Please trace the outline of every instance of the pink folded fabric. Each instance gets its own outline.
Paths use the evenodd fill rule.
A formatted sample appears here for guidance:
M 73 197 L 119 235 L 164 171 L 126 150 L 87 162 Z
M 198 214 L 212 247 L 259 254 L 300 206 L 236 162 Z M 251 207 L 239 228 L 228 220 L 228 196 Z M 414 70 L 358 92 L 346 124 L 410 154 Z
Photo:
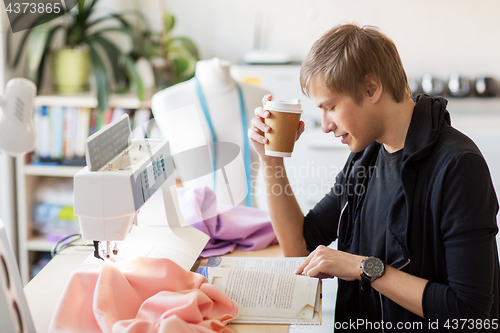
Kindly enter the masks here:
M 263 249 L 277 241 L 271 222 L 270 214 L 266 211 L 255 208 L 243 206 L 238 206 L 218 205 L 215 193 L 210 189 L 206 187 L 198 188 L 179 188 L 178 192 L 180 208 L 182 214 L 186 221 L 194 227 L 210 236 L 210 240 L 205 247 L 201 254 L 202 257 L 207 257 L 221 255 L 231 252 L 236 249 L 251 251 Z
M 146 258 L 135 258 L 125 262 L 117 263 L 106 261 L 102 266 L 86 267 L 74 272 L 57 307 L 48 332 L 66 332 L 145 333 L 198 332 L 202 333 L 217 332 L 227 333 L 232 331 L 224 325 L 239 314 L 237 304 L 211 284 L 201 275 L 187 271 L 168 259 Z

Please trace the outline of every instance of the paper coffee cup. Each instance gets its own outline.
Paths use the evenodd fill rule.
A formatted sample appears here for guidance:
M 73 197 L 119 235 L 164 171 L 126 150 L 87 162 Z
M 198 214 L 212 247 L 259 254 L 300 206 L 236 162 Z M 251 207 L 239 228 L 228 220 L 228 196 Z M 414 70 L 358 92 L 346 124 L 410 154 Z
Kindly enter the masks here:
M 301 115 L 303 112 L 300 100 L 296 99 L 289 101 L 267 101 L 263 109 L 270 111 L 270 117 L 265 119 L 265 123 L 271 128 L 270 132 L 264 134 L 268 141 L 265 145 L 265 154 L 269 156 L 284 157 L 290 157 L 292 154 L 295 142 L 298 127 Z

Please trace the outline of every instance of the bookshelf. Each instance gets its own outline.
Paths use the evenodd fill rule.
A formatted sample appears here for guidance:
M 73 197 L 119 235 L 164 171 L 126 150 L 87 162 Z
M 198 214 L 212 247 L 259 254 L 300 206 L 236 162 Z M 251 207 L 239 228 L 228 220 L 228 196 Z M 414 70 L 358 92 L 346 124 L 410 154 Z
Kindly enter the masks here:
M 50 252 L 55 243 L 50 241 L 46 240 L 44 236 L 37 235 L 34 231 L 34 220 L 33 216 L 34 200 L 34 196 L 37 188 L 42 180 L 47 177 L 70 179 L 83 167 L 79 166 L 49 165 L 34 165 L 30 164 L 29 157 L 16 157 L 16 181 L 17 215 L 18 227 L 17 231 L 18 245 L 18 259 L 21 276 L 24 284 L 26 284 L 30 281 L 32 267 L 40 253 Z M 51 95 L 45 95 L 37 96 L 35 100 L 35 107 L 39 107 L 44 106 L 48 107 L 83 108 L 97 108 L 97 99 L 88 93 L 67 96 Z M 110 108 L 135 109 L 151 109 L 150 98 L 141 102 L 133 94 L 127 95 L 115 95 L 110 98 Z
M 96 97 L 91 95 L 88 93 L 80 93 L 82 94 L 66 95 L 54 95 L 50 94 L 37 96 L 35 100 L 35 106 L 53 106 L 76 107 L 83 107 L 96 108 L 98 104 Z M 110 101 L 109 103 L 111 108 L 137 109 L 142 108 L 151 108 L 150 96 L 144 99 L 144 101 L 139 101 L 135 95 L 131 94 L 125 94 L 123 95 L 114 95 L 110 96 Z

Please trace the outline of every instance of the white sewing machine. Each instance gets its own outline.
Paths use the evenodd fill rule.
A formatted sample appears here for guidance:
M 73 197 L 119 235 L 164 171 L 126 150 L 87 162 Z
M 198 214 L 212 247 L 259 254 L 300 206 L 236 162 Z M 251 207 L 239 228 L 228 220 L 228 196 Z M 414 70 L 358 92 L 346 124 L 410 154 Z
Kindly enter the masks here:
M 124 246 L 123 257 L 130 257 L 134 255 L 171 258 L 174 249 L 190 258 L 185 264 L 188 270 L 208 240 L 208 236 L 185 223 L 179 210 L 172 159 L 167 141 L 148 139 L 131 140 L 129 117 L 125 114 L 114 122 L 88 138 L 86 155 L 87 166 L 74 176 L 74 212 L 79 218 L 83 239 L 94 242 L 94 257 L 102 259 L 116 257 L 118 253 L 117 241 L 123 241 L 120 247 Z M 156 213 L 147 217 L 149 226 L 136 227 L 131 233 L 132 226 L 137 225 L 137 217 L 139 210 L 161 187 L 162 191 L 167 223 L 161 219 L 163 207 L 153 207 Z M 130 232 L 129 239 L 125 239 Z

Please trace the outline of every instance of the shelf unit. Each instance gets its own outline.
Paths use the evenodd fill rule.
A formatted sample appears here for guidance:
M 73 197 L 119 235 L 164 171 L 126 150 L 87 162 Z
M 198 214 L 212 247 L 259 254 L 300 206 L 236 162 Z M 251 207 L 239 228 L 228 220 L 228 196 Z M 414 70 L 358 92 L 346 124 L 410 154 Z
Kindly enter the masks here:
M 16 179 L 17 201 L 18 227 L 18 253 L 19 265 L 22 279 L 25 284 L 30 281 L 30 269 L 35 252 L 50 252 L 54 243 L 47 241 L 43 237 L 37 236 L 33 233 L 33 197 L 38 184 L 43 177 L 59 177 L 72 178 L 82 167 L 54 166 L 40 166 L 26 165 L 24 157 L 16 157 Z
M 43 237 L 36 236 L 33 231 L 33 196 L 40 181 L 45 177 L 55 177 L 72 178 L 83 167 L 69 166 L 50 166 L 26 164 L 26 157 L 16 157 L 16 181 L 17 215 L 18 258 L 21 276 L 24 284 L 29 283 L 31 276 L 31 268 L 37 252 L 50 252 L 55 243 L 48 241 Z M 84 94 L 62 96 L 56 95 L 45 95 L 37 96 L 35 100 L 35 106 L 46 106 L 51 107 L 55 106 L 70 107 L 86 107 L 93 108 L 97 107 L 97 99 L 88 93 Z M 133 109 L 146 108 L 151 109 L 150 98 L 141 102 L 133 95 L 115 95 L 110 98 L 110 108 L 116 108 Z
M 98 103 L 96 98 L 88 93 L 80 93 L 82 94 L 66 95 L 60 95 L 46 94 L 37 96 L 34 105 L 37 106 L 53 106 L 76 107 L 80 107 L 97 108 Z M 144 101 L 140 101 L 134 94 L 124 94 L 122 95 L 114 95 L 110 96 L 109 104 L 110 108 L 121 108 L 128 109 L 151 108 L 151 96 L 149 95 L 145 97 Z

